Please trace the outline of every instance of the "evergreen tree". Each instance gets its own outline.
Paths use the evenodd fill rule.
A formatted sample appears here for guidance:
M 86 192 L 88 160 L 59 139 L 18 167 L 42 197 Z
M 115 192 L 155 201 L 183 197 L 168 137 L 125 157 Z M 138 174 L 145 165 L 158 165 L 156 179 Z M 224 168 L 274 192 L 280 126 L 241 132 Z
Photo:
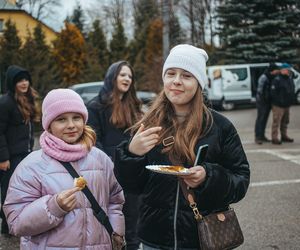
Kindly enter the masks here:
M 54 44 L 54 51 L 53 49 L 54 56 L 57 62 L 58 67 L 60 71 L 60 75 L 62 80 L 62 87 L 67 87 L 74 83 L 78 83 L 82 76 L 85 65 L 86 60 L 85 41 L 79 29 L 75 25 L 65 22 L 65 28 L 62 30 Z
M 169 27 L 170 27 L 169 37 L 170 43 L 170 48 L 171 48 L 178 44 L 182 42 L 182 32 L 179 21 L 177 16 L 172 13 L 170 17 Z
M 41 23 L 40 23 L 35 27 L 34 31 L 33 36 L 34 34 L 34 39 L 36 46 L 37 49 L 41 51 L 44 51 L 45 54 L 49 53 L 49 47 L 47 46 L 44 32 L 43 32 Z
M 112 35 L 112 39 L 110 43 L 110 63 L 112 63 L 119 60 L 123 60 L 127 59 L 128 55 L 127 54 L 127 45 L 126 47 L 127 42 L 127 38 L 124 31 L 124 26 L 123 28 L 122 22 L 120 18 L 117 18 L 114 26 L 114 30 Z
M 88 35 L 88 42 L 90 46 L 94 51 L 95 55 L 97 58 L 97 64 L 100 65 L 98 72 L 99 71 L 100 72 L 98 77 L 104 78 L 106 71 L 109 66 L 109 53 L 107 47 L 107 43 L 106 38 L 104 34 L 103 29 L 101 25 L 100 20 L 95 20 L 93 23 L 93 29 Z
M 27 32 L 27 36 L 25 42 L 23 46 L 20 50 L 20 65 L 21 65 L 25 68 L 32 74 L 32 72 L 35 66 L 35 56 L 38 52 L 36 50 L 36 46 L 31 34 L 28 30 Z M 32 86 L 35 88 L 36 88 L 36 86 Z
M 58 86 L 60 82 L 59 76 L 55 60 L 50 52 L 50 48 L 46 45 L 45 36 L 39 23 L 34 29 L 33 38 L 29 31 L 24 45 L 21 50 L 21 57 L 20 61 L 23 66 L 30 72 L 32 79 L 33 87 L 38 91 L 41 96 L 43 96 L 50 90 Z
M 85 23 L 84 13 L 82 9 L 80 4 L 77 1 L 77 4 L 74 10 L 72 15 L 70 19 L 69 17 L 71 23 L 72 23 L 79 29 L 82 34 L 84 34 L 84 21 Z
M 144 66 L 145 62 L 145 51 L 149 29 L 152 23 L 155 19 L 160 17 L 158 1 L 154 0 L 133 0 L 134 10 L 134 19 L 135 23 L 134 32 L 134 40 L 130 42 L 129 49 L 129 60 L 134 67 L 138 85 L 138 89 L 145 89 L 144 83 L 142 80 L 145 70 Z
M 5 28 L 3 32 L 3 34 L 0 40 L 0 75 L 1 73 L 0 79 L 1 83 L 0 81 L 1 92 L 2 92 L 6 91 L 6 87 L 4 86 L 5 76 L 6 71 L 8 67 L 9 66 L 13 64 L 19 64 L 20 54 L 19 54 L 21 46 L 21 41 L 18 35 L 18 33 L 15 25 L 9 18 L 5 24 Z
M 299 48 L 300 42 L 298 25 L 300 16 L 299 6 L 297 7 L 297 0 L 265 0 L 261 1 L 257 0 L 249 1 L 226 0 L 218 9 L 221 27 L 222 48 L 224 52 L 221 53 L 225 63 L 241 63 L 258 62 L 285 61 L 291 63 L 295 63 L 300 62 L 300 58 L 297 55 L 297 48 Z
M 85 66 L 83 70 L 83 74 L 81 74 L 80 81 L 81 82 L 94 82 L 103 80 L 105 72 L 104 69 L 100 63 L 99 60 L 98 56 L 99 56 L 98 50 L 89 43 L 86 43 L 86 48 L 87 54 L 85 62 Z
M 149 32 L 147 35 L 147 40 L 145 48 L 145 64 L 143 64 L 144 69 L 144 73 L 141 79 L 143 83 L 142 89 L 146 90 L 150 90 L 158 93 L 161 89 L 162 83 L 162 77 L 161 79 L 162 71 L 163 56 L 162 47 L 162 32 L 163 24 L 161 18 L 158 18 L 153 21 L 149 27 Z

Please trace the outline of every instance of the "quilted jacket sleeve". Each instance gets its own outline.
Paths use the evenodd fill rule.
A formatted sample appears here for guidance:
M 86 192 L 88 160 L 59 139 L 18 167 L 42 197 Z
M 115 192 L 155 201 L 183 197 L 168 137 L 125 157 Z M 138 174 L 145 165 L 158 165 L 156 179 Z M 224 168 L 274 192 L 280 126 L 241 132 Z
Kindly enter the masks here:
M 39 176 L 34 173 L 31 169 L 21 164 L 17 168 L 11 179 L 4 207 L 4 212 L 5 212 L 11 233 L 18 236 L 33 236 L 47 231 L 59 225 L 62 221 L 66 212 L 60 208 L 56 201 L 56 196 L 49 195 L 41 196 L 41 182 Z

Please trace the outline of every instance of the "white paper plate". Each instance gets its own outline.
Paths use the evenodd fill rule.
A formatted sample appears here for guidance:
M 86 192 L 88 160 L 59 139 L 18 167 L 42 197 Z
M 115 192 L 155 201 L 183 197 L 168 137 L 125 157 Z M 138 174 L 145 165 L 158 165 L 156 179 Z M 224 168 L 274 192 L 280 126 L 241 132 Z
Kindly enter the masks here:
M 154 172 L 165 174 L 181 176 L 184 175 L 188 175 L 192 174 L 187 167 L 182 170 L 178 171 L 174 171 L 167 169 L 170 168 L 170 165 L 148 165 L 147 164 L 146 169 L 150 170 Z

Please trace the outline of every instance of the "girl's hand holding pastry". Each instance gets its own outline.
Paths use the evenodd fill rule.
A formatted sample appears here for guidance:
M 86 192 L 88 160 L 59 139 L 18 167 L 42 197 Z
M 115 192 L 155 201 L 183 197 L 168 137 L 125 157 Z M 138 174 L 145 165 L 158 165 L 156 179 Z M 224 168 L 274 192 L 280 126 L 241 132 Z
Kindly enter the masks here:
M 68 212 L 73 210 L 76 206 L 77 199 L 76 198 L 76 192 L 80 191 L 80 188 L 76 187 L 73 188 L 65 190 L 58 194 L 56 198 L 57 202 L 61 209 Z

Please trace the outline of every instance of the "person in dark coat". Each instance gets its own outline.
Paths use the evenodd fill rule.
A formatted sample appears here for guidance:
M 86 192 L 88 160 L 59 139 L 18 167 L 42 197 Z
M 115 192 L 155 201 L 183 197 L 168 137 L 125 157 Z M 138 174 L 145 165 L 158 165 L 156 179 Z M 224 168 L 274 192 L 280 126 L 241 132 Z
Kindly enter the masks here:
M 0 171 L 2 171 L 1 178 L 1 212 L 0 214 L 2 219 L 1 230 L 2 234 L 9 235 L 8 227 L 5 216 L 2 209 L 5 200 L 8 187 L 9 181 L 16 167 L 33 149 L 34 138 L 33 134 L 34 130 L 33 125 L 40 120 L 40 111 L 37 99 L 39 94 L 32 88 L 31 76 L 27 70 L 15 65 L 13 65 L 8 67 L 6 74 L 6 87 L 8 91 L 0 99 Z
M 271 83 L 271 98 L 273 118 L 272 125 L 272 143 L 279 145 L 283 142 L 292 142 L 295 140 L 287 135 L 287 130 L 290 118 L 290 106 L 294 103 L 295 99 L 295 85 L 293 79 L 292 79 L 290 70 L 291 66 L 287 63 L 283 63 L 280 67 L 280 74 L 273 79 Z M 281 137 L 279 139 L 279 130 Z
M 271 82 L 276 75 L 280 72 L 278 67 L 275 63 L 271 63 L 264 73 L 259 77 L 258 82 L 256 97 L 257 116 L 255 126 L 255 141 L 257 144 L 261 144 L 264 142 L 270 142 L 270 141 L 265 135 L 265 130 L 268 119 L 271 109 L 271 96 L 270 92 Z
M 186 44 L 181 44 L 173 47 L 164 64 L 162 77 L 164 85 L 163 90 L 141 120 L 131 128 L 135 133 L 132 138 L 120 144 L 116 150 L 115 165 L 115 173 L 118 180 L 125 190 L 142 194 L 138 232 L 144 250 L 155 249 L 191 249 L 199 249 L 199 243 L 196 220 L 192 211 L 180 188 L 179 179 L 194 191 L 198 208 L 203 215 L 216 211 L 227 209 L 230 204 L 240 201 L 245 195 L 248 188 L 250 177 L 249 164 L 238 134 L 234 126 L 229 120 L 219 113 L 206 107 L 203 100 L 202 91 L 207 81 L 206 69 L 207 53 L 202 49 Z M 178 165 L 188 168 L 188 174 L 175 176 L 153 172 L 147 169 L 146 165 Z M 203 163 L 194 165 L 198 148 L 204 144 L 209 144 L 206 158 L 200 159 Z
M 98 96 L 92 99 L 87 106 L 89 115 L 88 124 L 96 131 L 97 137 L 96 146 L 105 152 L 114 161 L 115 150 L 116 146 L 124 140 L 129 139 L 130 135 L 126 130 L 139 120 L 142 116 L 141 103 L 136 95 L 135 86 L 134 71 L 128 62 L 124 61 L 118 61 L 110 66 L 106 74 L 103 87 L 100 91 Z M 136 228 L 139 209 L 139 196 L 125 191 L 125 202 L 123 212 L 125 216 L 126 233 L 125 235 L 128 250 L 134 250 L 138 249 L 140 243 L 136 234 Z

